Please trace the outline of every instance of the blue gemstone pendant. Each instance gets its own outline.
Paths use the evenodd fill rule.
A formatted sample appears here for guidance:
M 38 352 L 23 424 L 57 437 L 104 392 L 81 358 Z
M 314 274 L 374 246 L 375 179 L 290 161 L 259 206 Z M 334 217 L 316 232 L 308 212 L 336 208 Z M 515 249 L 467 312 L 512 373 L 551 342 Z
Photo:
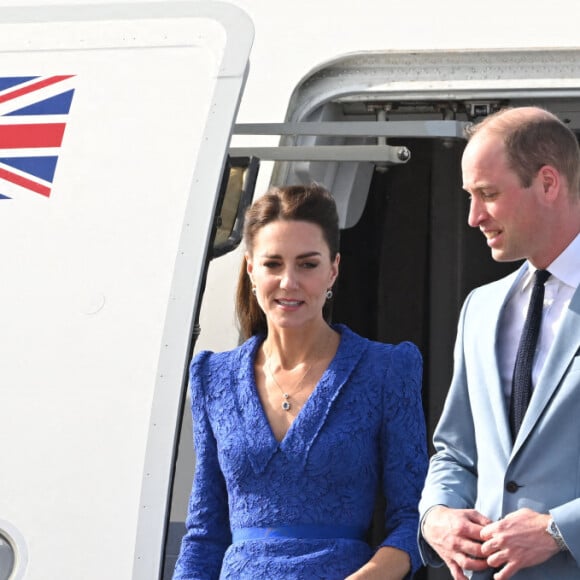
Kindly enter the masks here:
M 286 392 L 282 395 L 284 396 L 284 400 L 281 405 L 283 410 L 288 411 L 290 410 L 291 406 L 291 405 L 288 400 L 289 396 Z

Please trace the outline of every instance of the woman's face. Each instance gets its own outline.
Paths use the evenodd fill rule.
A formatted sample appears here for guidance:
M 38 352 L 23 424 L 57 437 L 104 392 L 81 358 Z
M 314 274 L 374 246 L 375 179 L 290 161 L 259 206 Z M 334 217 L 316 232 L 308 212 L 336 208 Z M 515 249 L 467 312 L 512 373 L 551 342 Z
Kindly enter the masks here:
M 287 221 L 279 220 L 270 223 L 260 229 L 255 236 L 251 255 L 246 253 L 247 271 L 256 289 L 256 298 L 268 321 L 268 325 L 288 329 L 322 321 L 322 309 L 326 300 L 326 292 L 333 285 L 338 273 L 339 255 L 331 262 L 329 248 L 318 225 L 303 221 Z

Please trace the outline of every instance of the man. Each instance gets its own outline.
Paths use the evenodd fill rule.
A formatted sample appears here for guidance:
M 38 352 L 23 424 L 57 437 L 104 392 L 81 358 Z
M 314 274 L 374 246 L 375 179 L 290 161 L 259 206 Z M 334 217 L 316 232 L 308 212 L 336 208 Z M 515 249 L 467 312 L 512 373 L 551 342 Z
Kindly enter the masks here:
M 435 450 L 420 504 L 421 522 L 419 541 L 424 563 L 436 566 L 446 564 L 455 580 L 470 577 L 476 579 L 563 580 L 580 578 L 580 289 L 580 151 L 574 134 L 552 114 L 534 107 L 501 110 L 472 128 L 462 161 L 464 188 L 472 197 L 468 225 L 481 229 L 495 261 L 527 260 L 518 271 L 505 278 L 472 291 L 466 300 L 460 316 L 456 346 L 454 375 L 443 413 L 434 436 Z

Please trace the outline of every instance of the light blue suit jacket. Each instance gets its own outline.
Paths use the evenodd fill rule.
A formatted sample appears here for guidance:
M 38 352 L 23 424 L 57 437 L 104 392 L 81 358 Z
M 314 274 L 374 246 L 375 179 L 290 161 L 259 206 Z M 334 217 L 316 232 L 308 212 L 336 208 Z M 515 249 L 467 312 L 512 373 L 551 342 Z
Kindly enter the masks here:
M 530 404 L 516 440 L 512 445 L 507 408 L 498 370 L 497 351 L 497 332 L 500 315 L 517 282 L 526 270 L 525 266 L 503 279 L 474 290 L 465 301 L 460 318 L 454 356 L 454 374 L 443 413 L 434 435 L 435 449 L 419 508 L 422 518 L 427 509 L 438 504 L 456 508 L 475 508 L 493 520 L 524 507 L 553 516 L 570 550 L 556 555 L 542 565 L 523 570 L 513 577 L 518 580 L 578 580 L 580 576 L 580 287 L 576 291 L 538 379 Z M 425 564 L 438 566 L 443 562 L 419 536 L 421 553 Z M 491 571 L 472 574 L 474 579 L 491 578 Z

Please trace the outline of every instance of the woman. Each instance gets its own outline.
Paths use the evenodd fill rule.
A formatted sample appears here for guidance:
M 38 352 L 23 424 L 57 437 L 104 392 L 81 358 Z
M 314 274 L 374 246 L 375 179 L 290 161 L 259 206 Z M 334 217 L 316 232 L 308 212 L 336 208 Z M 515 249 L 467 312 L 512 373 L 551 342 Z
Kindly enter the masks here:
M 420 395 L 422 357 L 411 342 L 396 346 L 370 342 L 341 325 L 329 326 L 322 313 L 339 271 L 339 232 L 336 208 L 331 196 L 322 186 L 273 188 L 248 209 L 245 225 L 246 254 L 240 275 L 237 299 L 239 323 L 246 342 L 233 351 L 222 353 L 201 352 L 191 366 L 191 391 L 197 464 L 184 537 L 173 580 L 222 578 L 241 579 L 399 579 L 410 576 L 421 565 L 416 546 L 417 505 L 427 466 L 425 427 Z M 376 495 L 382 491 L 386 499 L 386 537 L 376 552 L 364 540 L 372 519 Z

